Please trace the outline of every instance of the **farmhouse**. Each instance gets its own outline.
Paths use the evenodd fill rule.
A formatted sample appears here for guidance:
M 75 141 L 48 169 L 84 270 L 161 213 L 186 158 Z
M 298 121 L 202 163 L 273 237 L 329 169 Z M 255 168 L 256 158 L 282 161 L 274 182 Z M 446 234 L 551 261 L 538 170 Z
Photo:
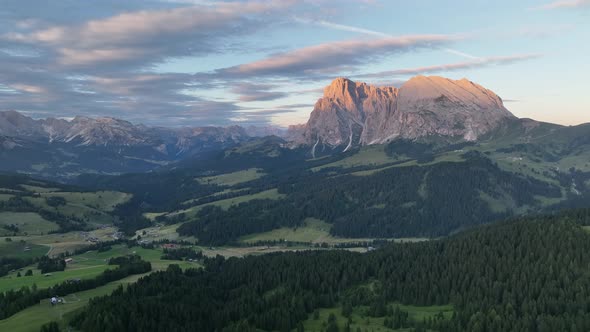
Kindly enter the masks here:
M 74 262 L 73 258 L 66 258 L 65 261 L 66 264 L 72 263 Z
M 170 243 L 167 243 L 162 245 L 162 248 L 169 249 L 175 249 L 179 246 L 178 245 Z

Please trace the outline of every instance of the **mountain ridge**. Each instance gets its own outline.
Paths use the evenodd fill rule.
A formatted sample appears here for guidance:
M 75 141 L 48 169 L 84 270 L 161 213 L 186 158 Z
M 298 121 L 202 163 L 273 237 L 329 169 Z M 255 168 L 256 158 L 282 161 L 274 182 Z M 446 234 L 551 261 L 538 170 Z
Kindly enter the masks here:
M 324 89 L 324 96 L 317 101 L 308 121 L 299 131 L 299 135 L 294 135 L 296 144 L 314 146 L 320 144 L 332 147 L 345 146 L 344 151 L 356 145 L 368 145 L 385 143 L 397 138 L 414 139 L 434 135 L 459 137 L 467 141 L 473 141 L 495 129 L 503 122 L 518 119 L 504 107 L 502 99 L 490 90 L 466 79 L 454 80 L 436 76 L 416 76 L 403 84 L 400 88 L 384 86 L 375 86 L 341 77 L 336 79 Z

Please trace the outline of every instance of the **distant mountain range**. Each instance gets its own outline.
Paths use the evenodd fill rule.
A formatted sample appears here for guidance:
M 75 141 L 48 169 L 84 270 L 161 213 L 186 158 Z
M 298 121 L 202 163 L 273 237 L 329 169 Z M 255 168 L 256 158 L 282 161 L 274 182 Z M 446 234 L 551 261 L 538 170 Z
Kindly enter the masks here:
M 221 150 L 249 140 L 254 137 L 281 134 L 281 129 L 270 127 L 183 127 L 179 128 L 151 127 L 136 125 L 124 120 L 108 117 L 102 118 L 76 117 L 70 121 L 55 118 L 33 119 L 15 111 L 0 112 L 0 155 L 3 161 L 0 170 L 21 172 L 46 176 L 70 177 L 82 173 L 117 173 L 145 171 L 154 169 L 168 163 L 181 160 L 208 152 Z

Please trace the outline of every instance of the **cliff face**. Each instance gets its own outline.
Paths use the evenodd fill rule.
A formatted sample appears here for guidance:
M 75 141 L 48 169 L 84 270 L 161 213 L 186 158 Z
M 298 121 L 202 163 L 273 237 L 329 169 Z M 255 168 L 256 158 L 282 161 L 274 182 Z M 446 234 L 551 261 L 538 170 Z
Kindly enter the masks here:
M 299 143 L 311 145 L 323 144 L 331 147 L 344 146 L 346 150 L 352 146 L 383 143 L 398 138 L 415 139 L 421 137 L 433 135 L 461 137 L 466 140 L 474 140 L 494 129 L 505 120 L 515 118 L 503 105 L 502 100 L 493 92 L 465 79 L 456 81 L 440 77 L 431 77 L 417 76 L 405 83 L 401 88 L 372 86 L 364 83 L 357 83 L 344 78 L 338 78 L 325 88 L 323 97 L 319 99 L 299 139 Z

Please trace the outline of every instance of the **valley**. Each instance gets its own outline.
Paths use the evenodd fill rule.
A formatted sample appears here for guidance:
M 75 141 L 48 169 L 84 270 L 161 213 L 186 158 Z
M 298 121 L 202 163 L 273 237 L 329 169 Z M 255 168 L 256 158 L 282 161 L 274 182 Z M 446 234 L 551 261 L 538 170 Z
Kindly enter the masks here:
M 500 265 L 494 280 L 507 280 L 500 268 L 523 266 L 523 274 L 548 265 L 548 261 L 530 261 L 509 250 L 500 259 L 476 244 L 483 242 L 502 252 L 511 242 L 539 252 L 557 238 L 576 246 L 571 239 L 586 236 L 577 231 L 588 224 L 586 206 L 590 200 L 590 169 L 588 165 L 590 126 L 566 127 L 506 116 L 504 109 L 495 109 L 503 115 L 474 139 L 436 131 L 378 141 L 360 132 L 341 145 L 334 136 L 321 138 L 325 130 L 311 117 L 303 137 L 314 135 L 314 145 L 275 136 L 237 140 L 207 151 L 160 162 L 152 168 L 96 173 L 73 163 L 70 176 L 35 163 L 32 169 L 48 173 L 25 172 L 0 174 L 0 300 L 22 295 L 18 309 L 5 304 L 0 329 L 37 332 L 46 324 L 86 331 L 140 329 L 151 330 L 158 323 L 138 311 L 143 320 L 131 322 L 109 309 L 109 300 L 159 310 L 176 295 L 184 305 L 175 313 L 160 311 L 168 322 L 183 322 L 197 330 L 251 331 L 262 330 L 301 331 L 350 330 L 405 331 L 434 330 L 441 331 L 472 330 L 480 323 L 494 330 L 507 328 L 495 318 L 505 310 L 505 298 L 494 302 L 489 295 L 447 279 L 457 273 L 474 282 L 483 282 L 482 275 L 458 262 L 464 259 L 477 267 L 479 255 Z M 363 115 L 367 93 L 338 95 L 340 89 L 319 104 L 339 105 L 338 118 L 356 106 Z M 47 291 L 65 289 L 62 305 L 50 306 Z M 66 262 L 62 270 L 41 271 L 44 260 Z M 110 260 L 133 259 L 140 256 L 135 268 L 111 265 Z M 275 266 L 277 273 L 302 280 L 301 285 L 288 278 L 276 280 L 265 266 Z M 209 308 L 185 298 L 188 294 L 214 303 Z M 511 322 L 521 327 L 527 325 L 525 316 L 513 316 Z M 541 322 L 549 327 L 564 321 L 561 317 Z M 109 324 L 97 318 L 106 312 L 113 318 Z M 248 285 L 256 290 L 252 294 L 235 285 Z M 573 256 L 571 248 L 550 247 Z M 87 140 L 86 149 L 104 149 Z M 510 293 L 511 285 L 492 286 Z M 426 292 L 419 291 L 424 284 L 436 285 Z M 226 292 L 236 293 L 236 300 L 225 297 Z M 242 306 L 247 302 L 255 303 L 254 310 Z M 462 250 L 483 252 L 474 256 Z M 285 297 L 293 298 L 290 304 L 280 300 Z M 434 101 L 448 107 L 447 100 Z M 532 242 L 534 236 L 547 239 Z M 149 292 L 160 288 L 158 296 Z M 200 312 L 201 318 L 187 312 Z

